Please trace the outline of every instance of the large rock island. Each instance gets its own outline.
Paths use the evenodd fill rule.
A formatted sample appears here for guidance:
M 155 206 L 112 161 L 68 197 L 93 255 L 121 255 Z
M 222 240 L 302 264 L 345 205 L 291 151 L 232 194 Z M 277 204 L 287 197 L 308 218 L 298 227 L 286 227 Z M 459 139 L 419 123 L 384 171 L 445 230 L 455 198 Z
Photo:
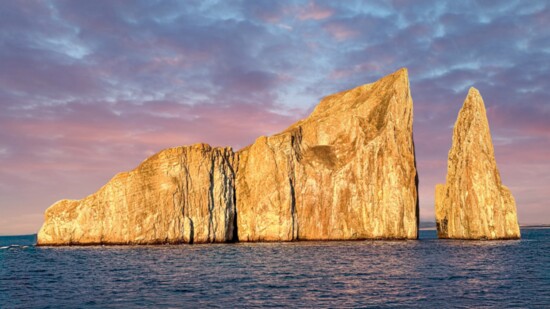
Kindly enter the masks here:
M 483 99 L 476 88 L 471 88 L 455 123 L 452 144 L 448 159 L 448 168 L 446 184 L 437 185 L 435 201 L 438 238 L 471 239 L 516 239 L 521 237 L 517 218 L 515 201 L 509 189 L 502 184 L 494 155 L 494 151 Z
M 251 145 L 237 152 L 227 148 L 214 148 L 204 144 L 167 149 L 149 158 L 133 171 L 117 175 L 97 192 L 81 200 L 61 200 L 46 210 L 45 222 L 38 235 L 38 245 L 104 244 L 206 243 L 211 242 L 373 239 L 416 239 L 418 235 L 418 182 L 412 133 L 413 109 L 406 69 L 402 69 L 376 82 L 325 97 L 309 117 L 296 123 L 281 133 L 268 137 L 260 137 Z

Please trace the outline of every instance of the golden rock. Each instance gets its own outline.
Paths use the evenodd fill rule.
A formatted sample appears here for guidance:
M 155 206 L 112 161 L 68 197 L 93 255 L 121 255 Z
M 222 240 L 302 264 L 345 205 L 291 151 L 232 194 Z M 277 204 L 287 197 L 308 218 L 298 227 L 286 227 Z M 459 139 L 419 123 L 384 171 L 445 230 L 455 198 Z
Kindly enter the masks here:
M 38 245 L 191 243 L 249 241 L 333 240 L 364 239 L 416 239 L 418 235 L 418 184 L 412 132 L 413 109 L 406 69 L 402 69 L 375 82 L 325 97 L 309 117 L 296 123 L 281 133 L 268 137 L 260 137 L 251 145 L 237 152 L 227 148 L 213 148 L 204 144 L 166 149 L 151 157 L 131 172 L 119 174 L 97 192 L 79 201 L 61 200 L 46 210 L 45 222 L 38 235 Z
M 473 239 L 520 239 L 520 232 L 518 224 L 515 201 L 509 189 L 502 184 L 499 172 L 496 164 L 490 130 L 483 99 L 476 88 L 471 88 L 456 121 L 454 128 L 452 146 L 449 152 L 447 177 L 445 185 L 441 184 L 437 185 L 435 201 L 438 238 Z
M 38 245 L 93 244 L 137 244 L 227 242 L 234 240 L 236 215 L 235 208 L 235 177 L 231 166 L 234 155 L 231 148 L 212 148 L 204 143 L 191 146 L 166 149 L 149 158 L 132 171 L 118 174 L 97 192 L 79 201 L 61 200 L 46 210 L 45 222 L 37 236 Z
M 283 132 L 269 137 L 260 137 L 252 145 L 238 152 L 237 186 L 238 234 L 240 241 L 340 240 L 357 239 L 417 239 L 418 206 L 415 159 L 412 133 L 413 107 L 406 68 L 402 69 L 373 83 L 325 97 L 309 117 L 296 123 Z

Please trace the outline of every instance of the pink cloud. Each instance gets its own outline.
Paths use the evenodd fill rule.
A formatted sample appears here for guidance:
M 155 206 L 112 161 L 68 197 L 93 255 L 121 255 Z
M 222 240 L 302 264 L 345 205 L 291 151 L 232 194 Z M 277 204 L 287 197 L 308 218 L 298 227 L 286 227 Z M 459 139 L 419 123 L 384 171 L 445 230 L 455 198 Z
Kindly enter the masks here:
M 303 20 L 321 20 L 326 19 L 332 16 L 335 12 L 333 9 L 325 7 L 319 5 L 315 2 L 309 2 L 308 5 L 300 9 L 298 14 L 298 19 Z
M 352 28 L 348 25 L 336 22 L 333 22 L 328 24 L 324 26 L 324 30 L 328 32 L 333 38 L 339 41 L 342 41 L 350 39 L 358 35 L 359 33 L 358 31 Z

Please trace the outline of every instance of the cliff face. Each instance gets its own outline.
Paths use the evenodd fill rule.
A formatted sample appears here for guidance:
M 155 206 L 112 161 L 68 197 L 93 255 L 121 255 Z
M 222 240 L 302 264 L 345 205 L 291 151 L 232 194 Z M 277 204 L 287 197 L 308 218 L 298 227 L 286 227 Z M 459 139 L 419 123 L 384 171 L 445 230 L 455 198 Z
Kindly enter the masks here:
M 445 185 L 437 185 L 435 201 L 436 205 L 436 219 L 439 238 L 480 239 L 515 239 L 521 237 L 517 219 L 515 201 L 509 189 L 502 184 L 494 156 L 494 151 L 483 99 L 476 89 L 471 88 L 455 123 L 452 146 L 449 152 L 447 180 Z
M 117 175 L 96 193 L 80 201 L 61 200 L 46 211 L 46 220 L 38 235 L 38 244 L 131 244 L 248 241 L 280 241 L 324 239 L 416 239 L 418 214 L 417 178 L 412 133 L 413 113 L 407 71 L 402 69 L 378 81 L 326 97 L 309 117 L 296 123 L 280 134 L 259 138 L 251 145 L 236 153 L 229 148 L 213 148 L 203 144 L 165 150 L 148 159 L 133 171 Z
M 237 179 L 238 227 L 239 241 L 267 241 L 363 239 L 381 238 L 417 239 L 417 221 L 418 215 L 416 174 L 412 129 L 413 113 L 407 71 L 403 69 L 374 83 L 325 97 L 309 117 L 296 123 L 282 133 L 269 137 L 261 137 L 252 145 L 239 152 Z
M 38 245 L 85 244 L 134 244 L 228 242 L 236 239 L 235 223 L 236 214 L 235 207 L 234 173 L 231 166 L 234 155 L 230 148 L 212 148 L 204 143 L 192 146 L 167 149 L 149 158 L 133 171 L 118 174 L 97 192 L 79 201 L 61 200 L 46 210 L 45 222 L 38 235 Z

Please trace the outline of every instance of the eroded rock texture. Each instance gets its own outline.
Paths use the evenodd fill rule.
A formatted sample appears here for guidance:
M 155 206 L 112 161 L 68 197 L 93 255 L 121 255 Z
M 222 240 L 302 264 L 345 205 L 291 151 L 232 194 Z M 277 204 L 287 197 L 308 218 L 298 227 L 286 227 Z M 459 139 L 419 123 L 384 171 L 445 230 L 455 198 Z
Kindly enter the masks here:
M 259 138 L 251 145 L 234 154 L 230 148 L 213 148 L 203 144 L 165 150 L 148 159 L 133 171 L 117 175 L 96 193 L 80 201 L 61 200 L 46 211 L 46 221 L 38 235 L 38 244 L 131 244 L 248 241 L 269 241 L 363 239 L 416 239 L 418 223 L 417 177 L 412 134 L 413 111 L 406 68 L 402 69 L 378 81 L 326 97 L 309 117 L 296 123 L 280 134 Z
M 483 99 L 475 88 L 471 88 L 455 123 L 452 146 L 449 152 L 447 178 L 445 186 L 441 184 L 436 186 L 436 217 L 438 234 L 438 238 L 477 239 L 515 239 L 521 237 L 517 219 L 515 201 L 509 189 L 502 184 L 494 155 L 494 151 Z
M 149 158 L 133 171 L 118 174 L 97 192 L 81 200 L 61 200 L 46 210 L 45 222 L 38 235 L 38 245 L 83 244 L 130 244 L 226 242 L 236 240 L 235 221 L 235 176 L 232 167 L 233 153 L 230 148 L 213 148 L 203 143 L 191 146 L 166 149 Z
M 238 152 L 237 185 L 238 228 L 240 241 L 269 241 L 362 239 L 380 238 L 411 239 L 417 238 L 418 205 L 414 148 L 412 133 L 413 109 L 406 69 L 402 69 L 372 84 L 365 85 L 324 98 L 309 117 L 296 123 L 282 133 L 269 137 L 260 137 L 254 144 Z

